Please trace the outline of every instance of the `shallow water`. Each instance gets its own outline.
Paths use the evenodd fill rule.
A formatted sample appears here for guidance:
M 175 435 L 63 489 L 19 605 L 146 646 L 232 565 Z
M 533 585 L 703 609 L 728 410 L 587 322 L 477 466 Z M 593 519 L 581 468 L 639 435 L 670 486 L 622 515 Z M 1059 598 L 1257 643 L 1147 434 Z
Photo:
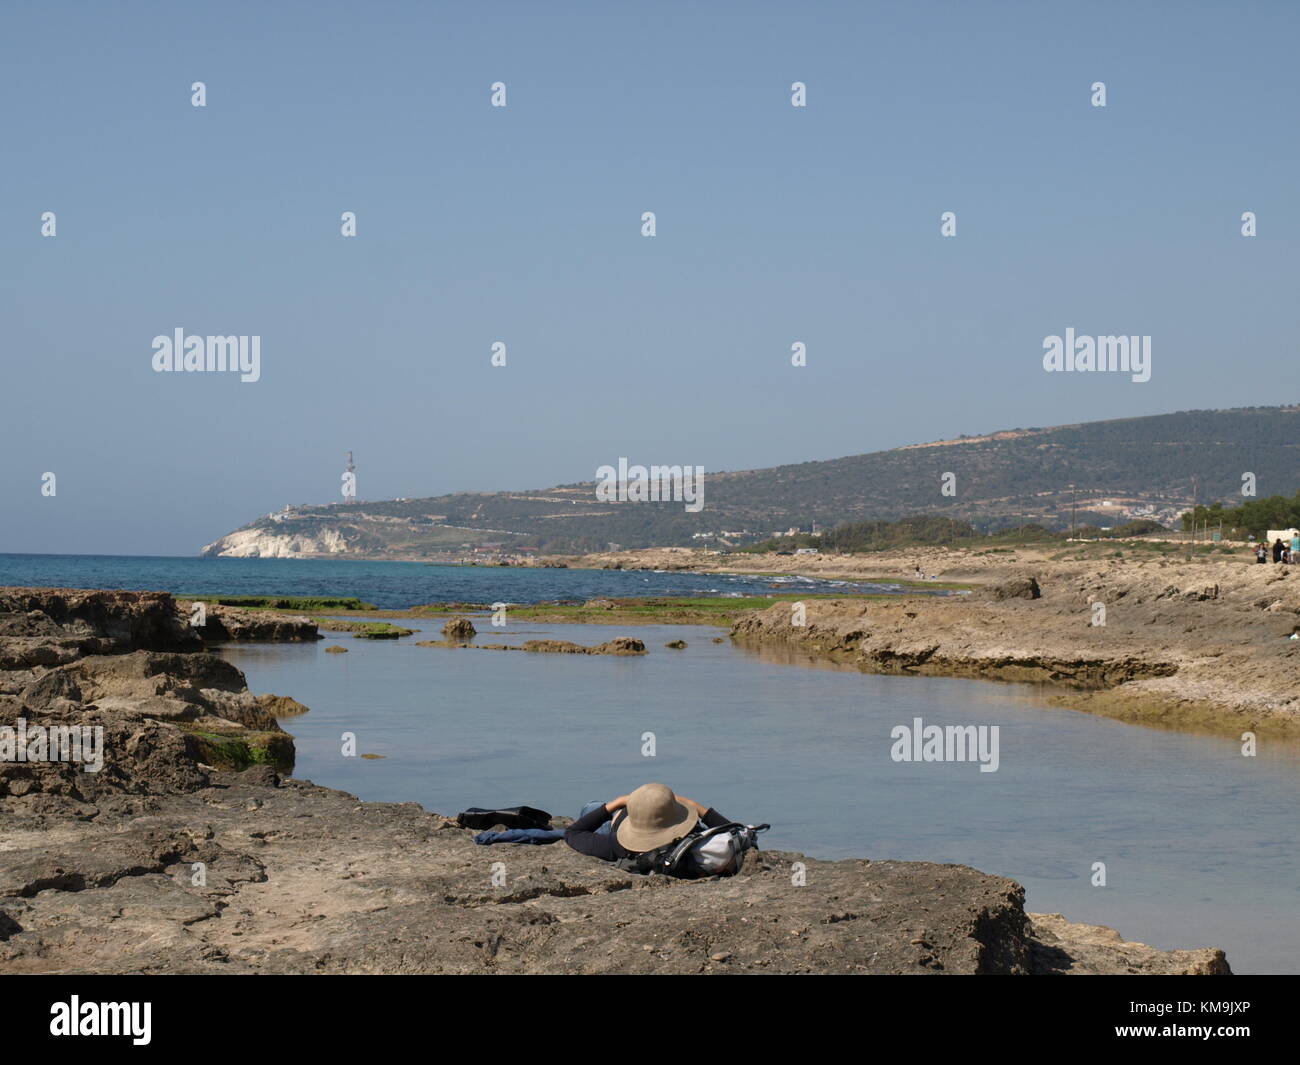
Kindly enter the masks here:
M 244 670 L 254 691 L 291 695 L 313 709 L 283 723 L 297 740 L 297 775 L 372 800 L 417 802 L 450 815 L 466 807 L 527 804 L 570 815 L 587 799 L 611 797 L 658 779 L 738 820 L 772 822 L 763 845 L 827 858 L 860 857 L 958 862 L 1017 879 L 1028 889 L 1028 909 L 1115 927 L 1126 937 L 1163 947 L 1220 946 L 1236 972 L 1300 972 L 1300 868 L 1294 822 L 1300 806 L 1300 752 L 1265 741 L 1258 758 L 1243 758 L 1235 741 L 1147 729 L 1046 705 L 1034 688 L 963 679 L 872 676 L 841 667 L 810 668 L 791 657 L 711 642 L 722 630 L 691 626 L 512 625 L 496 630 L 477 618 L 481 643 L 555 637 L 591 645 L 623 634 L 643 638 L 651 654 L 643 657 L 607 657 L 415 647 L 415 639 L 436 637 L 441 621 L 403 622 L 425 634 L 393 642 L 362 641 L 339 632 L 314 645 L 233 645 L 223 653 Z M 928 724 L 999 725 L 999 769 L 983 774 L 975 763 L 893 762 L 890 730 L 919 716 Z M 354 731 L 359 750 L 383 759 L 342 758 L 340 736 Z M 1092 864 L 1106 864 L 1107 886 L 1091 886 Z M 641 755 L 646 732 L 655 733 L 655 757 Z M 688 641 L 684 652 L 663 648 L 674 637 Z M 348 647 L 346 656 L 324 653 L 332 641 Z

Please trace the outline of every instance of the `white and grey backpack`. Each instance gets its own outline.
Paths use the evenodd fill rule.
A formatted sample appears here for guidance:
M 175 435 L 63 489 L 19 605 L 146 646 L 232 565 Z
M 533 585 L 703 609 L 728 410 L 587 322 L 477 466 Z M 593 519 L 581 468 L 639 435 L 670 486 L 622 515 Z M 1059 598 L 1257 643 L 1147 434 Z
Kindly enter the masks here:
M 734 875 L 740 868 L 746 851 L 757 848 L 757 834 L 770 828 L 769 824 L 753 825 L 727 823 L 691 833 L 682 839 L 615 863 L 618 868 L 644 874 L 658 874 L 687 879 Z

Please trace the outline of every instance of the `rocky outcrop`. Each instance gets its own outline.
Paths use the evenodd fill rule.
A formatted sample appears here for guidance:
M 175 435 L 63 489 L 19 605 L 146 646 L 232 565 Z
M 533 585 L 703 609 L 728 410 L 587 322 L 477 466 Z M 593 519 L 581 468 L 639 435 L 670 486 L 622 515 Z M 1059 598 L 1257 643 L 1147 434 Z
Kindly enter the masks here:
M 1036 578 L 1032 576 L 1019 576 L 991 585 L 988 590 L 990 596 L 994 601 L 1009 599 L 1027 599 L 1031 600 L 1041 598 L 1041 589 Z
M 522 651 L 532 653 L 549 653 L 595 655 L 643 655 L 647 653 L 643 641 L 629 637 L 618 637 L 594 646 L 587 646 L 563 640 L 529 640 L 519 644 L 471 644 L 453 640 L 417 641 L 417 646 L 453 648 L 467 648 L 479 650 Z
M 108 794 L 171 794 L 207 786 L 210 769 L 263 763 L 292 768 L 294 743 L 276 722 L 274 712 L 248 690 L 243 674 L 228 661 L 203 651 L 203 642 L 169 594 L 145 592 L 91 592 L 55 589 L 0 589 L 0 728 L 45 742 L 56 734 L 67 757 L 52 760 L 39 746 L 30 746 L 31 757 L 0 762 L 0 796 L 59 795 L 89 802 Z M 99 771 L 87 771 L 91 747 L 98 753 Z
M 1216 950 L 1157 950 L 1141 943 L 1127 941 L 1114 929 L 1070 922 L 1059 914 L 1030 914 L 1033 939 L 1031 964 L 1036 972 L 1073 975 L 1144 974 L 1203 975 L 1231 975 L 1223 952 Z
M 267 693 L 256 696 L 258 701 L 262 708 L 266 710 L 272 718 L 278 719 L 284 717 L 297 716 L 309 711 L 309 708 L 291 697 L 276 695 Z
M 1036 578 L 998 576 L 976 595 L 912 596 L 873 601 L 808 599 L 799 615 L 785 602 L 740 618 L 731 633 L 742 646 L 785 645 L 817 657 L 835 658 L 871 672 L 966 676 L 1049 684 L 1061 690 L 1056 702 L 1121 718 L 1240 735 L 1244 730 L 1300 735 L 1300 642 L 1287 639 L 1300 622 L 1300 579 L 1281 566 L 1259 566 L 1241 562 L 1155 560 L 1134 562 L 1044 564 Z
M 200 554 L 205 557 L 282 558 L 357 554 L 356 547 L 348 538 L 349 529 L 327 527 L 308 532 L 288 526 L 284 527 L 264 527 L 258 526 L 237 530 L 203 547 Z
M 353 629 L 354 638 L 373 640 L 394 640 L 414 634 L 415 630 L 393 625 L 389 623 L 364 623 Z
M 331 631 L 350 632 L 356 639 L 385 640 L 393 640 L 412 635 L 415 631 L 389 622 L 365 621 L 352 621 L 333 618 L 322 618 L 317 624 Z
M 34 588 L 1 588 L 0 593 L 0 671 L 55 666 L 89 655 L 113 654 L 136 649 L 188 651 L 201 650 L 201 638 L 182 618 L 169 594 Z
M 354 796 L 257 770 L 214 777 L 210 787 L 164 799 L 111 796 L 91 807 L 71 800 L 5 799 L 6 846 L 0 850 L 0 971 L 8 973 L 575 973 L 1223 973 L 1229 970 L 1219 950 L 1163 951 L 1124 941 L 1110 931 L 1025 913 L 1020 885 L 961 866 L 851 860 L 825 862 L 778 850 L 753 853 L 735 878 L 690 882 L 625 873 L 558 844 L 541 847 L 475 847 L 472 832 L 415 804 L 360 803 Z
M 522 646 L 523 650 L 536 653 L 571 653 L 595 655 L 642 655 L 647 652 L 643 641 L 629 637 L 618 637 L 594 646 L 586 646 L 559 640 L 528 640 Z
M 237 608 L 218 604 L 204 604 L 205 624 L 195 628 L 205 643 L 213 644 L 242 641 L 271 642 L 307 642 L 322 639 L 317 623 L 307 617 L 274 613 L 269 611 Z M 182 600 L 179 606 L 190 616 L 194 605 Z
M 462 641 L 471 639 L 478 633 L 470 619 L 463 617 L 455 617 L 447 622 L 442 628 L 442 634 L 449 640 Z

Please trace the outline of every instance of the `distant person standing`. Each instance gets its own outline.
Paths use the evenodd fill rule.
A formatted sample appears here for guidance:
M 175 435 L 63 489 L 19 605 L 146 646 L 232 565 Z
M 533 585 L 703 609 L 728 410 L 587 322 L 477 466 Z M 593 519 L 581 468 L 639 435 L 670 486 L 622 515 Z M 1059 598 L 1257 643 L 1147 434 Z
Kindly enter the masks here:
M 1257 564 L 1267 564 L 1267 551 L 1263 543 L 1255 545 L 1255 553 Z
M 1275 541 L 1272 547 L 1272 554 L 1273 562 L 1276 564 L 1281 562 L 1284 548 L 1282 541 L 1279 537 Z

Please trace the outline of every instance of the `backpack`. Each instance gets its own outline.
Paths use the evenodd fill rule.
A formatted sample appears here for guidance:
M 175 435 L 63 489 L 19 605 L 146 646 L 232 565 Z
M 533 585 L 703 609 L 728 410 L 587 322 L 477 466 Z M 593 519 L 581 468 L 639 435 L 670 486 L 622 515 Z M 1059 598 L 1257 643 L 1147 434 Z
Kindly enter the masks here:
M 770 828 L 769 824 L 747 825 L 732 822 L 690 833 L 682 839 L 634 856 L 618 860 L 614 865 L 621 870 L 643 874 L 659 874 L 684 879 L 698 879 L 714 876 L 730 876 L 739 871 L 746 851 L 757 848 L 757 834 Z

